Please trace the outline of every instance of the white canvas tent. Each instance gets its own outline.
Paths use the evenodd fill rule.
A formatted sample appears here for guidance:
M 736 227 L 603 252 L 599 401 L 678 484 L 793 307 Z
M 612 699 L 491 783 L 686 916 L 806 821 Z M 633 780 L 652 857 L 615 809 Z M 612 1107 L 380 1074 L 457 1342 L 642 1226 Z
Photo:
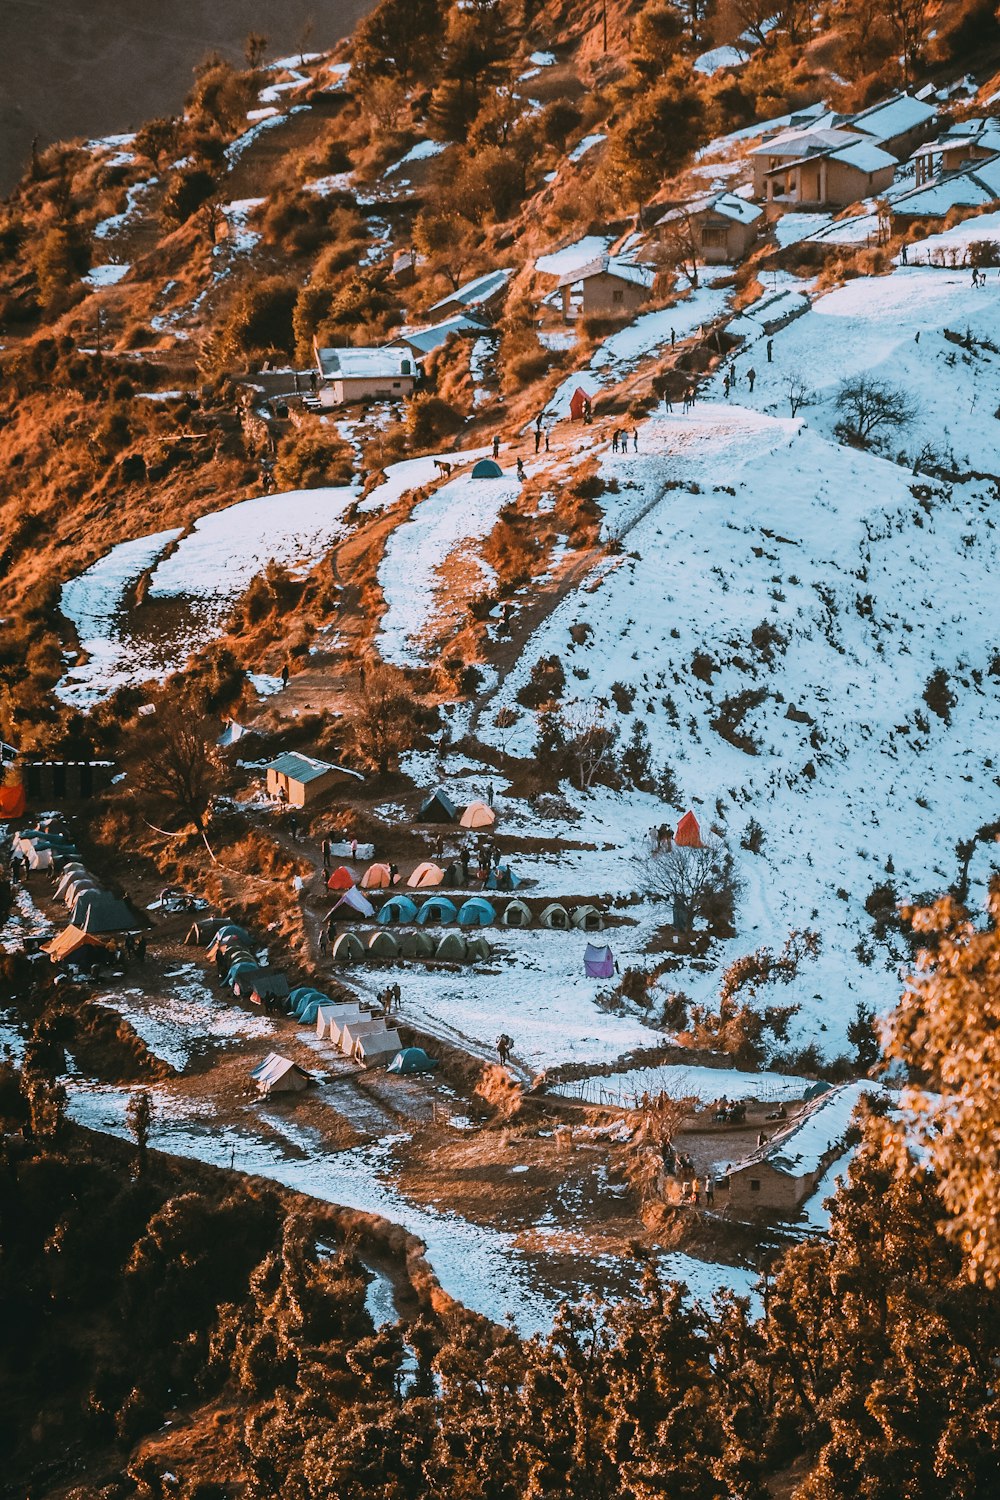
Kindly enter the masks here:
M 309 1075 L 300 1067 L 292 1061 L 278 1054 L 270 1053 L 262 1064 L 251 1071 L 251 1075 L 260 1093 L 265 1096 L 286 1092 L 297 1092 L 305 1089 L 309 1082 Z
M 321 1039 L 336 1039 L 333 1033 L 350 1020 L 358 1020 L 360 1016 L 360 1007 L 354 1003 L 341 1003 L 339 1004 L 320 1004 L 317 1010 L 316 1021 L 316 1034 Z
M 370 1019 L 345 1024 L 341 1029 L 339 1042 L 340 1050 L 350 1057 L 354 1055 L 357 1042 L 363 1037 L 369 1036 L 373 1033 L 384 1035 L 387 1029 L 384 1020 L 375 1021 Z
M 355 1059 L 366 1067 L 388 1063 L 398 1054 L 402 1046 L 398 1031 L 386 1030 L 380 1033 L 376 1032 L 358 1038 L 354 1051 Z

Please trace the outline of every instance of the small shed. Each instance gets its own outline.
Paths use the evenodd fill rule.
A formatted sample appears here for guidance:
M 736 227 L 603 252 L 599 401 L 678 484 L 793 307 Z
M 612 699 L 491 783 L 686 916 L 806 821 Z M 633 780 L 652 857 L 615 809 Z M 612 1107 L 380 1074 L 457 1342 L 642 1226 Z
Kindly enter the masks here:
M 338 785 L 362 782 L 363 778 L 359 773 L 298 752 L 284 752 L 266 767 L 266 785 L 268 794 L 291 806 L 302 807 L 316 802 Z
M 592 412 L 592 396 L 581 387 L 577 387 L 570 400 L 569 408 L 571 419 L 578 421 L 584 420 Z
M 681 847 L 691 847 L 698 848 L 703 847 L 699 823 L 693 812 L 689 810 L 683 816 L 678 824 L 674 838 L 674 843 Z
M 611 949 L 607 946 L 599 947 L 591 944 L 587 944 L 584 957 L 586 976 L 594 978 L 612 978 L 615 970 L 615 960 Z

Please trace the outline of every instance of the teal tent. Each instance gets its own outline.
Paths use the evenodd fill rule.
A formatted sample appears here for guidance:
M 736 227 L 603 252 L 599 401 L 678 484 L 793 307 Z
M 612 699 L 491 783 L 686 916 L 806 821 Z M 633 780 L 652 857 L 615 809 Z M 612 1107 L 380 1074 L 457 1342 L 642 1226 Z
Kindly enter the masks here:
M 433 1071 L 438 1065 L 438 1060 L 430 1057 L 421 1047 L 409 1047 L 401 1050 L 389 1065 L 386 1071 L 390 1073 L 403 1074 L 410 1074 Z
M 488 478 L 503 478 L 503 470 L 497 462 L 489 458 L 483 458 L 476 463 L 471 472 L 471 477 L 479 479 Z
M 444 897 L 433 897 L 424 902 L 417 914 L 416 920 L 422 924 L 430 923 L 443 924 L 455 921 L 457 914 L 457 909 L 451 901 Z
M 469 899 L 464 903 L 458 912 L 458 921 L 461 926 L 487 926 L 496 921 L 496 912 L 493 906 L 484 897 L 478 896 Z
M 408 923 L 414 921 L 417 915 L 417 905 L 410 898 L 404 895 L 395 895 L 385 902 L 378 912 L 377 921 L 383 924 L 398 922 Z

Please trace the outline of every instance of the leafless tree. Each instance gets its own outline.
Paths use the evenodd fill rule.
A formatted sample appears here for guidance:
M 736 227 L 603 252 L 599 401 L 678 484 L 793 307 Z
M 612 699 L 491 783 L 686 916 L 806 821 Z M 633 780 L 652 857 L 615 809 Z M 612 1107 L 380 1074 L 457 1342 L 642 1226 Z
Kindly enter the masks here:
M 617 726 L 609 721 L 606 707 L 596 700 L 570 702 L 558 713 L 566 740 L 566 753 L 575 773 L 574 779 L 581 790 L 589 789 L 603 769 L 607 769 L 612 760 L 618 736 Z
M 842 418 L 842 424 L 847 433 L 861 443 L 868 443 L 874 435 L 884 429 L 897 429 L 910 425 L 916 414 L 916 409 L 906 392 L 888 382 L 865 375 L 842 380 L 834 403 Z
M 732 854 L 724 839 L 708 834 L 699 846 L 685 846 L 671 843 L 652 852 L 648 857 L 646 869 L 647 885 L 650 890 L 672 900 L 677 907 L 682 926 L 688 927 L 697 915 L 707 915 L 718 906 L 734 909 L 740 888 Z
M 801 371 L 792 369 L 785 377 L 784 388 L 789 401 L 791 416 L 795 417 L 801 408 L 812 403 L 813 393 Z
M 260 32 L 252 31 L 246 37 L 244 45 L 244 56 L 248 69 L 255 70 L 259 68 L 265 54 L 268 43 L 268 37 Z
M 682 212 L 659 230 L 661 235 L 656 256 L 657 261 L 681 272 L 695 289 L 699 286 L 698 265 L 700 238 L 697 226 L 688 212 Z
M 411 747 L 416 727 L 418 704 L 403 673 L 391 665 L 378 664 L 363 667 L 363 675 L 350 723 L 350 729 L 357 754 L 364 763 L 384 775 L 396 766 L 400 754 Z

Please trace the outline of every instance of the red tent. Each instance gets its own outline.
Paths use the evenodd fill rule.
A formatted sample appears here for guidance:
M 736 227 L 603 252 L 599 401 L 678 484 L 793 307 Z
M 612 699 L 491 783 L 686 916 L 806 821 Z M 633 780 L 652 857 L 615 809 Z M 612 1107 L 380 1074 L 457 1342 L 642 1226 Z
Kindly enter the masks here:
M 327 880 L 327 888 L 333 890 L 347 890 L 355 885 L 355 878 L 351 871 L 345 866 L 341 865 L 334 870 Z
M 592 397 L 579 386 L 571 397 L 570 406 L 570 414 L 573 419 L 578 421 L 582 419 L 591 404 Z
M 698 822 L 692 811 L 688 811 L 682 818 L 679 823 L 675 834 L 674 841 L 677 845 L 687 847 L 702 847 L 702 841 Z
M 17 818 L 24 815 L 26 808 L 25 790 L 21 784 L 0 787 L 0 814 L 9 817 Z

